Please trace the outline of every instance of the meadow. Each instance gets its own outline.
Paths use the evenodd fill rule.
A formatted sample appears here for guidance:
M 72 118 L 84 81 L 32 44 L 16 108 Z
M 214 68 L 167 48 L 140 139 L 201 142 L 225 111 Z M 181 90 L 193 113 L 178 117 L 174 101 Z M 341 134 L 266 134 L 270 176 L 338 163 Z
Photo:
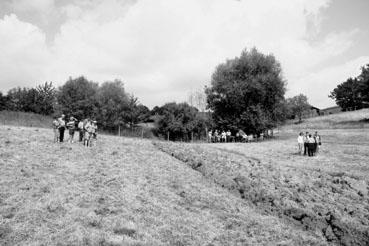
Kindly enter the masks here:
M 0 245 L 217 245 L 369 245 L 369 133 L 366 126 L 341 129 L 318 128 L 324 142 L 318 156 L 308 157 L 297 154 L 296 137 L 300 130 L 314 131 L 321 122 L 312 119 L 299 126 L 294 125 L 280 129 L 275 139 L 254 143 L 209 144 L 205 143 L 180 143 L 99 135 L 96 147 L 86 148 L 78 143 L 53 144 L 52 129 L 0 125 Z M 359 121 L 369 117 L 366 111 L 360 111 Z M 322 116 L 321 121 L 328 120 Z

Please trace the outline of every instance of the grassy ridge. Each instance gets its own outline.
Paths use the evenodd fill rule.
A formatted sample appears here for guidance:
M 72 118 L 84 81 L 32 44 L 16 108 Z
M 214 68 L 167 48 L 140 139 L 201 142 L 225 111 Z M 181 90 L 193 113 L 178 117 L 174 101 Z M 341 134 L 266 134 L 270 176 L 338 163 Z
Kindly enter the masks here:
M 281 128 L 288 130 L 309 129 L 342 129 L 365 128 L 369 128 L 369 109 L 362 109 L 356 111 L 344 112 L 336 114 L 328 115 L 305 119 L 302 124 L 294 124 L 292 121 Z
M 22 112 L 6 111 L 0 111 L 0 124 L 2 125 L 21 126 L 32 127 L 49 128 L 51 127 L 52 119 L 50 116 L 46 116 L 33 113 Z

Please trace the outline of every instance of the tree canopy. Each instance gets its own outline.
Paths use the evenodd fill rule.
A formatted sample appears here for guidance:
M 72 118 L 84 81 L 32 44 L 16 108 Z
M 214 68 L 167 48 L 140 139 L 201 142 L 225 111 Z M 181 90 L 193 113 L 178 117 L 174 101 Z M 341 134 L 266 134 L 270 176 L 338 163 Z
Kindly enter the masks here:
M 249 51 L 245 49 L 241 54 L 241 56 L 227 61 L 217 66 L 215 72 L 213 73 L 210 87 L 206 88 L 208 106 L 213 112 L 214 121 L 219 127 L 233 130 L 242 129 L 249 133 L 259 133 L 266 129 L 274 127 L 284 118 L 283 114 L 285 87 L 285 82 L 282 76 L 282 70 L 280 65 L 273 55 L 264 55 L 254 48 Z
M 300 94 L 298 95 L 287 99 L 287 103 L 290 114 L 291 114 L 299 119 L 299 122 L 302 122 L 302 119 L 303 113 L 311 107 L 309 103 L 308 102 L 308 98 L 304 94 Z
M 172 103 L 168 103 L 159 108 L 160 107 L 156 108 L 156 112 L 161 116 L 158 122 L 158 132 L 160 136 L 167 137 L 169 133 L 169 140 L 181 140 L 186 141 L 191 140 L 193 134 L 199 136 L 205 132 L 206 126 L 206 122 L 204 118 L 199 115 L 199 111 L 194 107 L 191 106 L 186 103 Z
M 369 107 L 369 64 L 365 65 L 367 66 L 362 66 L 361 73 L 358 77 L 354 78 L 349 78 L 344 82 L 340 84 L 331 92 L 329 96 L 336 101 L 336 104 L 340 106 L 344 111 L 347 110 L 359 109 Z

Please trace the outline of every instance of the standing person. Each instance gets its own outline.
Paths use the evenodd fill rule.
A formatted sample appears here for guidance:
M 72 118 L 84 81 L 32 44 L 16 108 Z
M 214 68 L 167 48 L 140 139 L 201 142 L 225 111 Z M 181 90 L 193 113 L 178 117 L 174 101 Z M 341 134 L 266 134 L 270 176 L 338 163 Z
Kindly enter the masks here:
M 59 142 L 59 129 L 58 131 L 59 126 L 59 122 L 56 116 L 55 115 L 52 123 L 54 136 L 54 143 L 55 143 Z
M 303 153 L 304 145 L 304 137 L 303 132 L 300 132 L 300 133 L 297 139 L 299 151 L 297 152 L 301 155 Z
M 227 142 L 231 142 L 232 135 L 230 130 L 229 129 L 226 133 L 226 136 Z
M 215 130 L 214 134 L 215 142 L 215 143 L 219 142 L 219 135 L 218 130 Z
M 211 143 L 212 141 L 212 132 L 213 131 L 209 130 L 208 135 L 208 143 Z
M 221 134 L 221 142 L 226 142 L 226 137 L 227 139 L 226 132 L 223 130 Z
M 96 143 L 97 139 L 97 129 L 98 131 L 97 121 L 95 120 L 93 121 L 92 122 L 92 129 L 93 127 L 92 132 L 92 136 Z
M 64 133 L 66 124 L 65 121 L 65 116 L 63 113 L 59 119 L 58 117 L 59 127 L 58 125 L 59 135 L 59 142 L 63 142 L 64 140 Z
M 317 130 L 314 135 L 314 137 L 316 144 L 315 153 L 319 153 L 319 151 L 321 144 L 321 137 L 318 133 Z
M 306 155 L 308 151 L 308 144 L 309 132 L 306 132 L 303 139 L 304 139 L 304 155 Z
M 76 126 L 76 119 L 72 116 L 71 116 L 67 124 L 66 123 L 67 128 L 69 131 L 69 138 L 68 142 L 73 143 L 74 141 L 73 142 Z
M 83 141 L 84 131 L 83 126 L 84 124 L 82 120 L 80 120 L 77 127 L 78 128 L 79 136 L 79 142 L 82 142 Z
M 84 125 L 84 146 L 86 146 L 87 147 L 92 145 L 90 145 L 91 141 L 91 137 L 93 132 L 93 129 L 92 122 L 88 119 Z
M 309 134 L 308 139 L 308 156 L 314 156 L 315 143 L 315 139 L 313 138 L 311 134 Z

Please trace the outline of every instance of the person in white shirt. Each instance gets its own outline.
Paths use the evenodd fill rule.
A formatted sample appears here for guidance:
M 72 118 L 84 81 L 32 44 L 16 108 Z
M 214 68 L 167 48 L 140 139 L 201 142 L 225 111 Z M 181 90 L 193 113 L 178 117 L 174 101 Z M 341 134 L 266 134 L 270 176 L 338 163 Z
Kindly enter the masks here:
M 304 145 L 304 137 L 302 132 L 301 131 L 297 139 L 298 145 L 298 153 L 301 155 L 303 153 Z
M 223 130 L 221 134 L 221 142 L 226 142 L 226 132 Z

